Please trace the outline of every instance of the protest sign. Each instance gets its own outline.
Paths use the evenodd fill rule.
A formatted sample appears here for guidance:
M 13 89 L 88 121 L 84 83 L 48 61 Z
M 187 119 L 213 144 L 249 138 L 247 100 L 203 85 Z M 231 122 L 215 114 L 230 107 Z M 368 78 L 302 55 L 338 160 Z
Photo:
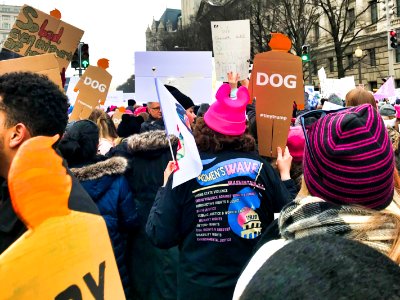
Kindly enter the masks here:
M 140 102 L 144 103 L 151 102 L 158 102 L 156 91 L 154 85 L 154 76 L 156 75 L 163 84 L 171 85 L 179 89 L 183 93 L 191 98 L 196 104 L 213 102 L 212 93 L 212 59 L 211 52 L 207 51 L 202 52 L 190 51 L 153 51 L 149 52 L 135 52 L 135 99 Z
M 62 159 L 51 147 L 59 137 L 45 137 L 41 136 L 29 139 L 20 147 L 11 165 L 8 178 L 10 194 L 13 208 L 20 220 L 24 222 L 28 229 L 24 234 L 0 255 L 0 279 L 2 283 L 0 299 L 13 299 L 17 300 L 30 299 L 125 299 L 124 294 L 106 225 L 102 216 L 74 211 L 68 209 L 68 201 L 72 187 L 72 180 L 62 163 Z
M 297 104 L 304 105 L 304 91 L 302 67 L 302 62 L 300 57 L 288 53 L 291 47 L 291 42 L 287 37 L 279 33 L 274 33 L 269 44 L 273 51 L 257 54 L 254 59 L 254 63 L 249 85 L 249 91 L 252 99 L 256 99 L 256 112 L 257 130 L 259 153 L 264 156 L 271 157 L 277 157 L 277 147 L 285 148 L 292 115 L 294 100 Z
M 76 99 L 74 107 L 69 119 L 70 121 L 84 119 L 88 118 L 93 110 L 100 105 L 104 105 L 108 92 L 112 77 L 105 69 L 108 68 L 108 59 L 107 62 L 107 66 L 96 67 L 94 66 L 89 66 L 78 82 L 74 88 L 74 92 L 79 92 Z M 101 61 L 104 59 L 100 59 L 98 63 Z
M 45 75 L 62 89 L 63 89 L 61 79 L 59 65 L 54 55 L 50 54 L 44 54 L 36 56 L 28 57 L 24 57 L 16 58 L 8 60 L 0 61 L 0 75 L 11 72 L 32 72 Z
M 215 62 L 216 77 L 218 81 L 228 81 L 227 73 L 231 71 L 240 74 L 240 80 L 246 79 L 249 74 L 250 50 L 250 24 L 249 20 L 236 20 L 234 21 L 225 21 L 211 22 L 211 26 L 213 45 L 213 50 Z
M 67 69 L 70 62 L 80 40 L 83 35 L 84 31 L 30 6 L 24 5 L 21 9 L 19 14 L 7 38 L 3 43 L 3 47 L 8 50 L 23 56 L 33 56 L 48 53 L 54 53 L 57 59 L 60 69 Z

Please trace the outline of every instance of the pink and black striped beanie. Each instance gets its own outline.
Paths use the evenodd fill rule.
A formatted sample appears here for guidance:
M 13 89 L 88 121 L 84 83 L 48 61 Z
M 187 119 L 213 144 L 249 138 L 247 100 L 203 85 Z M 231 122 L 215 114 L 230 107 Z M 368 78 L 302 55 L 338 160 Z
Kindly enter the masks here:
M 382 119 L 375 109 L 368 103 L 335 113 L 331 113 L 320 119 L 310 127 L 307 134 L 309 139 L 310 149 L 305 148 L 303 164 L 304 180 L 311 195 L 319 197 L 327 201 L 339 204 L 355 204 L 378 210 L 387 207 L 392 200 L 394 192 L 394 155 L 388 134 Z

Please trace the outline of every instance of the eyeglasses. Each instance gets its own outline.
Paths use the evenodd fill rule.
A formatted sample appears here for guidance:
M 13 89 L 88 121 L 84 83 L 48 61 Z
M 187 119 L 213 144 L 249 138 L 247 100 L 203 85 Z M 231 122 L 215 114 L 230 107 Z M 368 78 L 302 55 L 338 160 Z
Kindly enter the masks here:
M 349 109 L 346 106 L 345 108 L 341 108 L 337 110 L 314 110 L 307 112 L 300 116 L 300 124 L 301 124 L 305 139 L 305 143 L 308 151 L 311 157 L 315 162 L 315 158 L 310 146 L 310 143 L 307 132 L 312 126 L 315 122 L 324 117 L 328 114 L 335 113 Z
M 155 111 L 160 111 L 161 108 L 159 107 L 150 108 L 152 107 L 149 108 Z

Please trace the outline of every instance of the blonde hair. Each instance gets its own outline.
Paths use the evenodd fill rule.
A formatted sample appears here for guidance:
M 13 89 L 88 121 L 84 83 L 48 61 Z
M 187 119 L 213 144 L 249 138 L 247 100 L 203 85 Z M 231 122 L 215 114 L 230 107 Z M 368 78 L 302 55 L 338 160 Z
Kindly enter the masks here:
M 116 131 L 115 125 L 110 116 L 102 110 L 100 109 L 94 109 L 88 119 L 96 123 L 99 129 L 99 134 L 100 138 L 103 138 L 113 140 L 117 138 L 118 138 L 117 129 Z
M 400 264 L 400 178 L 396 167 L 394 170 L 394 191 L 393 200 L 388 207 L 380 211 L 362 207 L 363 210 L 368 210 L 371 214 L 371 218 L 369 221 L 365 231 L 358 234 L 354 239 L 365 242 L 368 246 L 368 242 L 363 238 L 368 229 L 380 229 L 390 234 L 393 240 L 390 250 L 386 253 L 383 253 L 386 255 L 397 264 Z M 301 188 L 295 200 L 296 201 L 312 195 L 310 193 L 305 183 L 304 177 L 302 179 Z M 353 206 L 357 206 L 352 204 L 351 204 Z

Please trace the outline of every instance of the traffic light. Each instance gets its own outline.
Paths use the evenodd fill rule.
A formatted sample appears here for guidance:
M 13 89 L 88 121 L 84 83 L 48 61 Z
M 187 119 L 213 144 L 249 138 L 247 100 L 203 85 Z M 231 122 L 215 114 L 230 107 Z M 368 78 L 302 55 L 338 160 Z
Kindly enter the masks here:
M 89 65 L 89 45 L 85 43 L 83 45 L 82 43 L 80 50 L 81 48 L 81 68 L 86 69 Z
M 303 45 L 301 49 L 302 49 L 301 58 L 303 62 L 308 62 L 310 59 L 309 49 L 309 45 Z
M 80 65 L 79 52 L 77 48 L 75 52 L 73 55 L 71 62 L 71 67 L 76 69 L 80 67 Z
M 396 49 L 398 46 L 397 34 L 396 30 L 390 30 L 389 34 L 390 40 L 390 46 L 391 48 Z

